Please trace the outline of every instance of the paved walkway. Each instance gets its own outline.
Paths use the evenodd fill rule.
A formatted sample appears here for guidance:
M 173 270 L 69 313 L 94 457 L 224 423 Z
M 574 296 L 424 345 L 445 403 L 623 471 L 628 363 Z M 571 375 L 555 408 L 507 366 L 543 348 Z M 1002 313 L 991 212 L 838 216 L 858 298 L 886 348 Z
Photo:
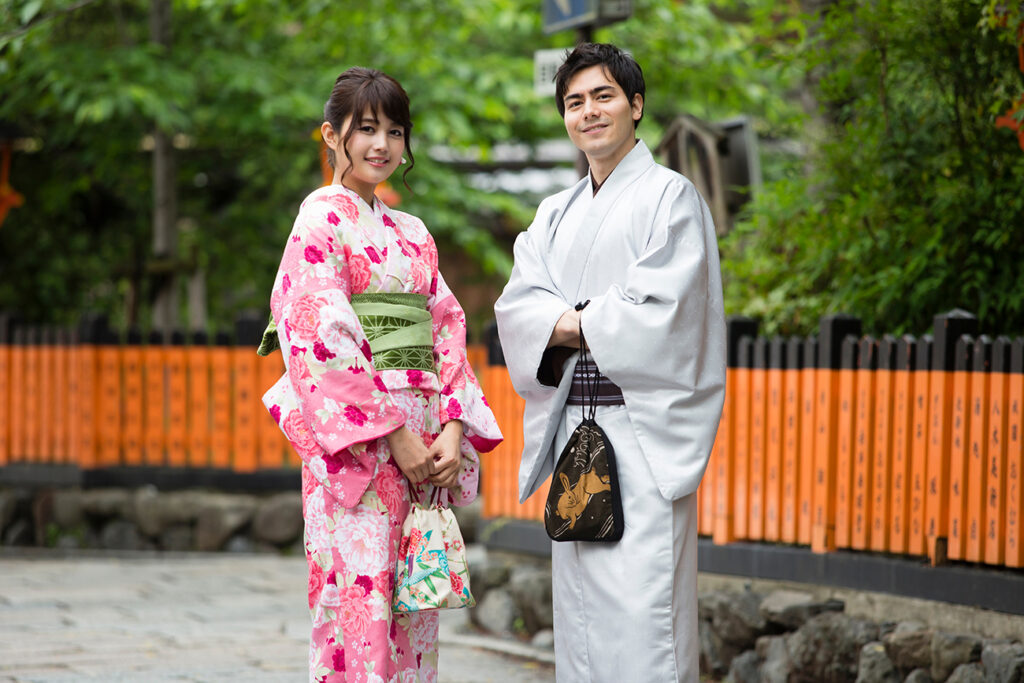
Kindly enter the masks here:
M 206 554 L 84 555 L 64 556 L 36 551 L 28 554 L 0 554 L 0 683 L 45 683 L 89 681 L 305 682 L 309 620 L 305 602 L 306 579 L 304 559 L 259 555 Z M 439 681 L 443 683 L 546 683 L 554 681 L 553 666 L 537 659 L 535 649 L 472 633 L 465 610 L 442 611 Z

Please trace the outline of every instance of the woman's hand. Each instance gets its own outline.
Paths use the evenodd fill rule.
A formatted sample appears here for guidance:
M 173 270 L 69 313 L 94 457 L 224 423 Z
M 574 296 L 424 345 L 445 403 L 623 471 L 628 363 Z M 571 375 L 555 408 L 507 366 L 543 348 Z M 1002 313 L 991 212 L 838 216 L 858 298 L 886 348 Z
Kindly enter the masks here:
M 432 458 L 434 471 L 430 477 L 430 482 L 435 486 L 441 488 L 451 488 L 457 485 L 461 462 L 461 439 L 463 435 L 463 426 L 460 420 L 452 420 L 445 424 L 441 433 L 428 449 Z
M 436 471 L 432 454 L 427 448 L 422 439 L 404 426 L 386 435 L 391 454 L 399 468 L 412 484 L 418 484 L 425 480 Z

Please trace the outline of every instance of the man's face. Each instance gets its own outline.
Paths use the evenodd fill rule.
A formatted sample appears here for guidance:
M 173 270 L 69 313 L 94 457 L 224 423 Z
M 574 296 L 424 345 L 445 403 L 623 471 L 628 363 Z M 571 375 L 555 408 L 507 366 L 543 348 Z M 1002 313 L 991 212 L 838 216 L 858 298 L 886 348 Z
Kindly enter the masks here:
M 595 65 L 579 72 L 569 81 L 564 98 L 565 110 L 564 120 L 569 137 L 578 148 L 585 153 L 592 166 L 595 162 L 616 163 L 632 149 L 635 139 L 634 121 L 638 121 L 642 115 L 643 99 L 638 92 L 630 103 L 622 89 L 603 65 Z

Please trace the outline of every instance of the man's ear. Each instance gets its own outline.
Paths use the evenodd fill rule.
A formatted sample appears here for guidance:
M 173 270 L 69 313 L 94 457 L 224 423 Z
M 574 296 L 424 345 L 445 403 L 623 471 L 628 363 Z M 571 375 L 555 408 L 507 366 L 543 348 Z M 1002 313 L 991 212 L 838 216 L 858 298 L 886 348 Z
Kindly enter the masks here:
M 642 116 L 644 103 L 643 96 L 639 93 L 635 93 L 631 103 L 632 117 L 633 121 L 639 121 Z

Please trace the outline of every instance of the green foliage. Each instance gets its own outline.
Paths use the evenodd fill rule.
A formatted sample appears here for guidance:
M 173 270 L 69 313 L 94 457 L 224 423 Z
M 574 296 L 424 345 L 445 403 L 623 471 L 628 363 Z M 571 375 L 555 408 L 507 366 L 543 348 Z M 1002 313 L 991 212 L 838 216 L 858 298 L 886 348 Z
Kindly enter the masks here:
M 821 315 L 841 311 L 861 316 L 868 332 L 921 333 L 930 330 L 933 315 L 957 307 L 975 312 L 987 333 L 1024 331 L 1024 298 L 1019 265 L 1024 258 L 1024 156 L 1010 131 L 996 128 L 993 119 L 1004 111 L 1008 93 L 1020 93 L 1022 83 L 1015 52 L 998 33 L 979 29 L 986 3 L 981 0 L 935 0 L 926 4 L 904 0 L 847 0 L 833 4 L 822 16 L 804 17 L 806 38 L 786 44 L 788 58 L 804 63 L 820 110 L 807 118 L 805 138 L 813 151 L 807 159 L 767 185 L 733 233 L 722 241 L 727 285 L 727 309 L 761 318 L 768 333 L 805 333 L 814 329 Z
M 572 31 L 544 37 L 537 0 L 381 0 L 374 3 L 316 0 L 174 0 L 170 50 L 150 42 L 148 0 L 11 0 L 0 8 L 0 120 L 16 124 L 31 144 L 15 152 L 10 183 L 25 196 L 25 205 L 10 212 L 0 231 L 0 308 L 36 322 L 69 322 L 85 309 L 113 313 L 114 323 L 145 322 L 157 275 L 152 273 L 152 133 L 158 128 L 174 136 L 180 259 L 205 269 L 212 326 L 224 329 L 241 309 L 263 313 L 282 246 L 300 200 L 321 181 L 314 136 L 324 101 L 337 74 L 350 65 L 375 66 L 399 78 L 413 103 L 415 168 L 409 179 L 414 193 L 393 182 L 402 197 L 400 208 L 422 217 L 442 247 L 442 262 L 458 250 L 478 262 L 481 275 L 501 287 L 510 269 L 510 237 L 532 220 L 536 199 L 483 191 L 473 186 L 468 173 L 431 159 L 426 150 L 441 144 L 491 159 L 496 144 L 565 138 L 564 128 L 551 101 L 532 93 L 533 51 L 573 43 Z M 750 14 L 770 12 L 772 1 L 636 0 L 632 19 L 598 31 L 595 39 L 615 41 L 631 49 L 646 69 L 649 108 L 640 132 L 654 146 L 667 122 L 684 111 L 715 119 L 746 111 L 756 116 L 762 134 L 779 136 L 796 130 L 793 108 L 782 96 L 797 73 L 792 62 L 762 69 L 766 47 Z

